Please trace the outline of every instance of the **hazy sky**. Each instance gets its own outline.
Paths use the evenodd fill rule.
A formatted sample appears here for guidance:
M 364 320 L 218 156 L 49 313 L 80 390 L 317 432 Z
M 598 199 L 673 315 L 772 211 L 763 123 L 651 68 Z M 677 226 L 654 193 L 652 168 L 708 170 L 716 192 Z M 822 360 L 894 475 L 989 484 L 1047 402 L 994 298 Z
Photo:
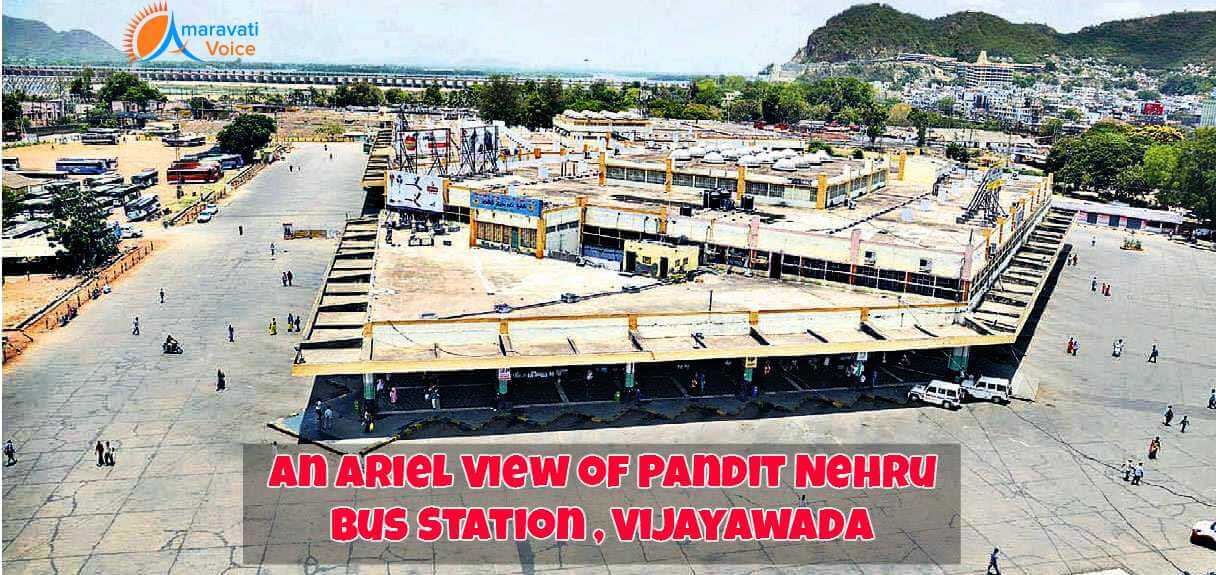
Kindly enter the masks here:
M 383 0 L 167 0 L 179 23 L 236 24 L 257 19 L 261 29 L 256 60 L 276 62 L 360 63 L 438 66 L 516 66 L 530 68 L 578 68 L 696 73 L 756 73 L 765 63 L 786 61 L 818 25 L 855 2 L 844 0 L 756 0 L 732 2 L 711 0 L 417 0 L 398 2 Z M 929 18 L 961 10 L 983 10 L 1016 22 L 1039 22 L 1067 33 L 1102 21 L 1184 10 L 1216 9 L 1216 0 L 890 0 L 889 5 Z M 121 49 L 123 33 L 130 18 L 151 0 L 5 0 L 4 15 L 42 20 L 58 31 L 79 28 L 93 32 Z M 190 49 L 198 54 L 203 48 L 190 43 Z

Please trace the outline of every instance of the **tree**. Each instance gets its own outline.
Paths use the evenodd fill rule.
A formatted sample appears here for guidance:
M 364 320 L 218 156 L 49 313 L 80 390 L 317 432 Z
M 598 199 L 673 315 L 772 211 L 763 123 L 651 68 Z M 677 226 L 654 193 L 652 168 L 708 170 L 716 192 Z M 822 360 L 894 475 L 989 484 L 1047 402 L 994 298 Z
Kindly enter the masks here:
M 909 111 L 907 118 L 908 122 L 917 129 L 917 147 L 925 147 L 927 139 L 927 130 L 931 124 L 931 116 L 926 112 L 917 108 Z
M 15 217 L 20 214 L 26 195 L 26 188 L 12 188 L 5 186 L 3 189 L 3 202 L 2 206 L 3 216 L 3 220 L 6 225 Z
M 888 125 L 899 126 L 906 126 L 910 125 L 910 115 L 912 108 L 909 104 L 902 102 L 898 102 L 890 106 L 887 121 Z
M 1172 190 L 1160 194 L 1159 199 L 1167 205 L 1183 207 L 1190 210 L 1195 217 L 1211 226 L 1216 226 L 1216 128 L 1198 128 L 1191 137 L 1179 144 L 1175 182 Z
M 1167 190 L 1173 187 L 1179 156 L 1179 148 L 1173 145 L 1165 144 L 1158 144 L 1149 147 L 1145 152 L 1142 163 L 1144 180 L 1148 187 L 1154 189 Z
M 20 90 L 10 92 L 6 90 L 3 95 L 3 129 L 5 133 L 14 132 L 20 132 L 24 126 L 24 121 L 22 109 L 20 103 L 25 100 L 25 93 Z
M 1063 121 L 1057 118 L 1048 118 L 1041 124 L 1040 131 L 1041 135 L 1050 138 L 1054 138 L 1062 132 L 1063 126 Z
M 864 108 L 861 113 L 861 120 L 865 126 L 865 132 L 870 141 L 871 145 L 882 135 L 885 129 L 889 112 L 883 105 L 875 103 Z
M 395 106 L 408 102 L 408 93 L 399 88 L 390 88 L 384 91 L 384 99 L 387 104 Z
M 91 67 L 86 66 L 78 73 L 73 78 L 69 86 L 69 92 L 73 95 L 87 101 L 92 99 L 93 95 L 92 85 L 93 81 L 94 73 Z
M 382 105 L 384 101 L 384 95 L 378 87 L 366 82 L 357 82 L 347 85 L 341 85 L 336 88 L 333 99 L 333 104 L 338 107 L 356 106 L 363 107 L 373 107 Z
M 1077 188 L 1100 192 L 1118 190 L 1118 177 L 1125 171 L 1140 164 L 1148 145 L 1128 137 L 1133 133 L 1125 126 L 1101 121 L 1079 137 L 1064 138 L 1057 142 L 1049 154 L 1048 166 L 1055 171 L 1060 183 Z
M 718 108 L 704 104 L 698 103 L 693 103 L 686 105 L 681 116 L 686 119 L 697 120 L 721 120 L 721 114 Z
M 495 75 L 490 78 L 489 82 L 479 87 L 476 104 L 480 117 L 486 121 L 502 121 L 508 125 L 519 125 L 522 119 L 521 115 L 522 107 L 519 86 L 511 79 L 505 76 Z
M 108 104 L 117 101 L 132 102 L 142 106 L 151 101 L 166 101 L 165 96 L 157 89 L 133 74 L 125 72 L 114 72 L 107 77 L 97 96 L 99 101 Z
M 203 116 L 203 111 L 212 109 L 214 106 L 210 100 L 201 96 L 196 96 L 189 99 L 188 103 L 193 118 L 198 119 Z
M 956 102 L 954 98 L 950 97 L 942 97 L 937 102 L 937 108 L 940 113 L 947 116 L 953 115 Z
M 229 153 L 238 153 L 248 162 L 252 160 L 256 151 L 269 143 L 277 128 L 275 122 L 271 117 L 261 114 L 243 114 L 238 116 L 220 131 L 216 137 L 221 149 Z
M 1080 120 L 1082 116 L 1081 112 L 1075 108 L 1067 108 L 1060 114 L 1064 119 L 1070 121 L 1075 122 Z
M 67 255 L 61 259 L 66 271 L 79 273 L 102 265 L 118 253 L 118 240 L 106 220 L 107 213 L 96 195 L 82 186 L 65 186 L 56 193 L 53 200 L 55 221 L 52 225 L 52 237 Z
M 748 99 L 738 98 L 727 105 L 725 112 L 725 116 L 727 120 L 737 122 L 754 122 L 762 117 L 762 111 L 759 102 Z
M 444 102 L 443 93 L 439 87 L 435 85 L 428 85 L 425 89 L 422 96 L 422 103 L 427 106 L 436 107 L 443 106 Z
M 960 162 L 967 162 L 971 157 L 970 151 L 964 146 L 956 142 L 951 142 L 947 144 L 945 151 L 947 158 Z
M 1146 90 L 1140 90 L 1136 92 L 1136 99 L 1144 101 L 1155 101 L 1160 99 L 1161 95 L 1158 91 L 1154 90 Z

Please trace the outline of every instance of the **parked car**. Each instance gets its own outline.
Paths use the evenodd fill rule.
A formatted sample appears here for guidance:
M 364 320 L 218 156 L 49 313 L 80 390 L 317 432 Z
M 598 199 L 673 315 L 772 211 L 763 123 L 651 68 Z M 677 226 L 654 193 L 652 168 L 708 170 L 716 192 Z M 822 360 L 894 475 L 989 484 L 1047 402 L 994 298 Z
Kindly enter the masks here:
M 1010 380 L 1002 378 L 982 377 L 977 380 L 967 379 L 962 382 L 961 386 L 964 396 L 978 400 L 989 401 L 996 403 L 1009 403 L 1011 390 Z
M 1193 526 L 1190 538 L 1191 543 L 1216 550 L 1216 521 L 1205 520 L 1197 523 Z
M 122 226 L 120 229 L 120 239 L 127 239 L 140 238 L 144 236 L 144 234 L 142 230 L 133 226 Z
M 213 204 L 207 204 L 199 214 L 196 221 L 199 223 L 205 223 L 210 221 L 218 212 L 218 207 Z
M 961 385 L 938 380 L 933 380 L 927 384 L 917 384 L 908 393 L 909 400 L 921 402 L 939 406 L 948 409 L 957 409 L 961 407 L 962 395 Z

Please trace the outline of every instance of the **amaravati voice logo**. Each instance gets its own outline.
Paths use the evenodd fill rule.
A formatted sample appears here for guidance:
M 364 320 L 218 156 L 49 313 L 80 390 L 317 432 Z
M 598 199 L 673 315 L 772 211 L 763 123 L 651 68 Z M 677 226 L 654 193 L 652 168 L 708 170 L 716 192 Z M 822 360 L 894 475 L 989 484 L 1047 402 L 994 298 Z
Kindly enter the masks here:
M 173 45 L 177 47 L 169 53 L 179 53 L 193 60 L 201 62 L 202 60 L 191 53 L 179 35 L 173 13 L 169 11 L 167 2 L 152 3 L 137 13 L 128 26 L 124 41 L 124 47 L 131 61 L 147 61 L 157 58 Z
M 152 60 L 167 52 L 171 54 L 180 54 L 194 61 L 204 62 L 188 49 L 186 38 L 204 38 L 206 55 L 219 58 L 252 56 L 256 55 L 256 45 L 251 41 L 259 36 L 259 23 L 255 21 L 237 24 L 194 23 L 178 24 L 167 3 L 162 1 L 148 5 L 137 13 L 128 26 L 124 38 L 124 48 L 131 62 Z

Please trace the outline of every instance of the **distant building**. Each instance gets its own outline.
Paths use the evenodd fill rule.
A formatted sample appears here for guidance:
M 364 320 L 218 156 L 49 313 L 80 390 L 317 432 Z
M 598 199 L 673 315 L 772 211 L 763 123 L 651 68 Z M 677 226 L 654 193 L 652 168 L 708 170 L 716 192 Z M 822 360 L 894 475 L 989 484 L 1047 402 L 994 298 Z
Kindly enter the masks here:
M 1216 127 L 1216 89 L 1213 89 L 1206 99 L 1202 102 L 1199 126 L 1204 127 Z
M 981 51 L 974 63 L 959 62 L 958 66 L 968 87 L 979 87 L 1011 83 L 1015 72 L 1034 72 L 1042 69 L 1042 64 L 1018 64 L 990 61 L 986 51 Z
M 51 126 L 56 124 L 64 117 L 64 102 L 61 100 L 47 100 L 43 101 L 25 101 L 20 103 L 23 117 L 28 120 L 30 128 L 37 128 Z

